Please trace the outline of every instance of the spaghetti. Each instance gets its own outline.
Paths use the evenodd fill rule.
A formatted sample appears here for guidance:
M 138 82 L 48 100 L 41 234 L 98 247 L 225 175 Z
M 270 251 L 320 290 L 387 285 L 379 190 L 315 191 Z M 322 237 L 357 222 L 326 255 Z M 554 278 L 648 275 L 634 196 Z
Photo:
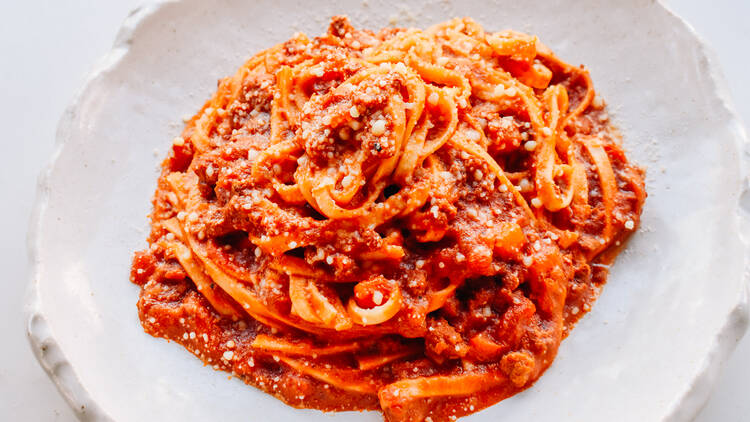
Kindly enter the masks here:
M 381 409 L 388 421 L 446 420 L 472 413 L 529 387 L 551 363 L 563 338 L 596 298 L 620 244 L 637 225 L 645 196 L 642 170 L 628 163 L 601 99 L 596 95 L 587 70 L 562 62 L 534 36 L 510 31 L 487 33 L 471 19 L 457 19 L 423 30 L 385 29 L 377 33 L 354 29 L 345 17 L 334 17 L 326 35 L 312 39 L 300 34 L 251 58 L 232 76 L 220 81 L 216 93 L 187 124 L 164 163 L 154 199 L 149 249 L 135 255 L 131 277 L 143 290 L 138 304 L 142 323 L 149 334 L 177 341 L 209 365 L 232 373 L 293 406 L 333 410 Z

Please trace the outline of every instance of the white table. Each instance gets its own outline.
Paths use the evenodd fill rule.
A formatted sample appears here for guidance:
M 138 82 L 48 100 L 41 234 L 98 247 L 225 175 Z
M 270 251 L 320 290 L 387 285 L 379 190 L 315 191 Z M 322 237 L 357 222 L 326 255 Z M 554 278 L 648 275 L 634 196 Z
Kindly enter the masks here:
M 0 115 L 3 131 L 0 173 L 3 225 L 2 259 L 6 274 L 0 299 L 0 338 L 2 362 L 0 366 L 0 420 L 27 421 L 75 421 L 74 416 L 35 360 L 26 341 L 22 311 L 28 275 L 25 236 L 34 195 L 36 177 L 52 153 L 56 125 L 59 117 L 83 82 L 86 74 L 96 60 L 110 48 L 120 23 L 141 0 L 27 0 L 23 1 L 5 1 L 0 8 L 0 81 L 2 102 Z M 750 26 L 746 23 L 750 12 L 750 2 L 743 0 L 718 0 L 711 2 L 696 0 L 668 0 L 669 6 L 691 23 L 717 53 L 731 89 L 738 113 L 745 122 L 750 122 L 750 82 L 747 77 L 750 64 L 747 54 L 750 43 Z M 750 402 L 747 398 L 750 387 L 750 335 L 741 342 L 732 358 L 727 362 L 711 399 L 696 421 L 750 421 Z

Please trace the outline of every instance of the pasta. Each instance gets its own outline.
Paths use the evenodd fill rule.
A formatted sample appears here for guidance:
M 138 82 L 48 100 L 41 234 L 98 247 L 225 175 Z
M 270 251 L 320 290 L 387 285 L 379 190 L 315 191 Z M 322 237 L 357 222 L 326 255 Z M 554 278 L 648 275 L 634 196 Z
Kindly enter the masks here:
M 529 387 L 552 362 L 562 339 L 596 299 L 620 245 L 637 226 L 645 197 L 642 169 L 628 163 L 602 100 L 595 92 L 588 71 L 561 61 L 536 37 L 512 31 L 488 32 L 471 19 L 455 19 L 424 30 L 390 28 L 375 32 L 354 29 L 346 17 L 334 17 L 327 33 L 313 40 L 302 34 L 251 57 L 233 76 L 220 80 L 215 94 L 187 124 L 164 162 L 153 202 L 149 248 L 135 255 L 130 280 L 143 287 L 138 305 L 142 324 L 149 334 L 177 341 L 209 365 L 228 372 L 292 405 L 330 411 L 380 409 L 388 421 L 451 420 L 477 411 Z

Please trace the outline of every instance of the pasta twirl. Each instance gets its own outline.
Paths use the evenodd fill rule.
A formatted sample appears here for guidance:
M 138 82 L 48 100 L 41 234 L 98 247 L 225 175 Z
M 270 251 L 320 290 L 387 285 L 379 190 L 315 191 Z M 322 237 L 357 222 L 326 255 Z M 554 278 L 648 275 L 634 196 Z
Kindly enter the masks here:
M 188 123 L 164 162 L 154 200 L 149 248 L 135 255 L 130 279 L 142 287 L 138 308 L 147 333 L 177 341 L 209 365 L 234 374 L 291 405 L 329 410 L 380 409 L 388 421 L 448 420 L 477 411 L 530 386 L 553 361 L 561 340 L 593 303 L 605 281 L 607 265 L 638 222 L 645 196 L 642 171 L 628 162 L 585 68 L 565 64 L 535 37 L 513 31 L 487 32 L 471 19 L 455 19 L 424 30 L 385 29 L 378 32 L 354 29 L 345 17 L 334 17 L 326 34 L 312 39 L 300 34 L 251 58 L 233 75 L 220 81 L 216 92 Z

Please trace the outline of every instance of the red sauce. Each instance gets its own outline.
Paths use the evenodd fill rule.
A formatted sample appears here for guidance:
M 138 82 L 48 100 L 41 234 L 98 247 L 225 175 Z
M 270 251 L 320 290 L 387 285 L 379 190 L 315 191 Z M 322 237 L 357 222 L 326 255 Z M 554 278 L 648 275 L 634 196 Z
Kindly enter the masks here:
M 606 279 L 606 271 L 626 237 L 636 228 L 645 196 L 642 171 L 628 162 L 601 100 L 595 96 L 587 71 L 564 63 L 533 37 L 511 31 L 487 33 L 470 19 L 454 20 L 420 32 L 388 28 L 377 33 L 353 29 L 346 18 L 335 17 L 326 35 L 311 40 L 301 35 L 253 57 L 235 75 L 220 81 L 217 92 L 186 126 L 165 161 L 154 198 L 149 249 L 135 254 L 130 280 L 143 287 L 137 307 L 146 333 L 178 342 L 208 365 L 240 378 L 291 405 L 329 411 L 381 409 L 387 421 L 448 420 L 480 410 L 530 386 L 552 362 L 560 342 L 580 317 L 590 310 Z

